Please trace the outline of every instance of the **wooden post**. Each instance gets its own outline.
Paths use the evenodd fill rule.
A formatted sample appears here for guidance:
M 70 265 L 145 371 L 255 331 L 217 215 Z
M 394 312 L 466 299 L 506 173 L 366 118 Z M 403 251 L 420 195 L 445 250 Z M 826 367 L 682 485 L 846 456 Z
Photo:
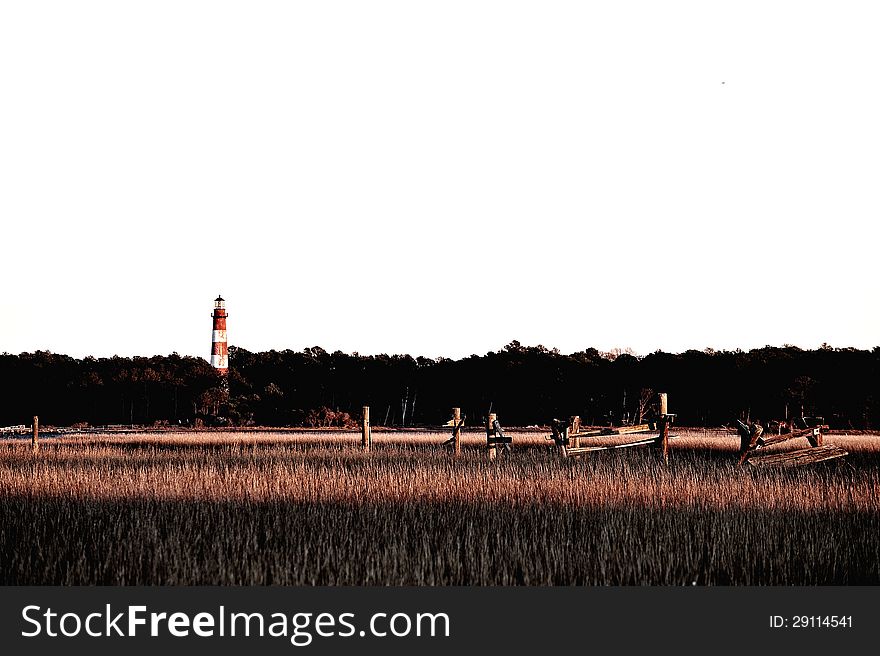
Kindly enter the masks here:
M 657 445 L 661 452 L 664 463 L 668 463 L 668 436 L 669 432 L 668 399 L 667 393 L 659 393 L 660 408 L 658 424 L 659 432 L 657 440 Z
M 659 445 L 664 463 L 668 463 L 668 443 L 669 427 L 667 419 L 660 419 L 660 434 L 658 437 Z
M 571 446 L 574 448 L 580 448 L 580 439 L 578 435 L 580 427 L 580 416 L 573 416 L 570 423 L 572 436 L 571 439 L 572 439 Z
M 488 442 L 490 438 L 495 436 L 494 423 L 497 418 L 497 413 L 490 413 L 487 422 L 487 440 L 488 460 L 494 460 L 497 455 L 497 448 L 495 444 Z
M 567 457 L 568 426 L 563 422 L 554 418 L 551 423 L 552 438 L 559 452 L 560 456 L 564 458 Z
M 362 438 L 361 446 L 364 451 L 368 453 L 371 449 L 371 434 L 369 418 L 369 406 L 363 406 Z
M 454 456 L 461 456 L 461 413 L 460 408 L 456 407 L 452 409 L 453 415 L 453 427 L 454 449 Z
M 746 424 L 740 423 L 738 430 L 740 437 L 739 464 L 742 465 L 745 461 L 748 455 L 750 449 L 751 435 Z
M 33 453 L 37 454 L 39 450 L 39 444 L 38 440 L 39 436 L 39 421 L 38 416 L 33 416 L 33 428 L 32 445 Z

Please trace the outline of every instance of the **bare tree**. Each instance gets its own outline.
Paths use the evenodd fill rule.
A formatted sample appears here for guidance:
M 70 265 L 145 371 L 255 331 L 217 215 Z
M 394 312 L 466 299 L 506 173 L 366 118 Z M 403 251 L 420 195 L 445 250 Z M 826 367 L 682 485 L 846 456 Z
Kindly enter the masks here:
M 408 385 L 405 391 L 405 396 L 401 400 L 402 417 L 401 422 L 401 426 L 405 426 L 405 422 L 406 418 L 407 408 L 409 402 L 409 398 Z
M 638 406 L 638 423 L 640 424 L 644 421 L 645 417 L 648 412 L 650 405 L 655 395 L 655 391 L 651 388 L 642 388 L 640 394 Z

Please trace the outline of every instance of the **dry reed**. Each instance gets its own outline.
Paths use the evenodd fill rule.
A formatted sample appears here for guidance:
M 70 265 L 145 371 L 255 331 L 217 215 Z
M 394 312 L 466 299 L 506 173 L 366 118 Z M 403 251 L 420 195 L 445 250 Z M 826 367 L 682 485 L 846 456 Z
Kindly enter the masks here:
M 47 438 L 37 458 L 24 440 L 0 441 L 0 582 L 7 584 L 670 584 L 880 584 L 880 466 L 880 439 L 868 436 L 828 438 L 852 451 L 851 461 L 806 469 L 760 472 L 736 466 L 737 437 L 725 432 L 683 431 L 674 443 L 671 464 L 664 468 L 650 450 L 597 453 L 584 459 L 561 461 L 541 433 L 514 433 L 514 454 L 490 464 L 480 447 L 486 437 L 477 432 L 464 435 L 464 455 L 457 459 L 438 446 L 445 433 L 375 433 L 373 454 L 360 453 L 357 432 L 221 433 Z

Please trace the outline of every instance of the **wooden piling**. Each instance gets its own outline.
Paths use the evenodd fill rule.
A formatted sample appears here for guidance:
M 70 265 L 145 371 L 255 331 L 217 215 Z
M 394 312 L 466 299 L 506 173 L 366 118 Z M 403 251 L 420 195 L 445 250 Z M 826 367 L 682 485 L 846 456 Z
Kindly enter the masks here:
M 34 416 L 33 419 L 32 449 L 34 454 L 37 454 L 39 450 L 39 421 L 38 416 Z
M 497 420 L 497 413 L 490 413 L 487 422 L 487 442 L 488 460 L 494 460 L 497 455 L 497 446 L 493 443 L 489 439 L 495 436 L 494 422 Z
M 361 444 L 363 451 L 368 452 L 371 450 L 371 435 L 369 415 L 370 406 L 363 406 L 362 436 Z
M 574 448 L 580 448 L 580 439 L 579 435 L 580 429 L 580 416 L 572 416 L 570 422 L 571 431 L 570 440 L 570 445 Z
M 668 463 L 668 454 L 669 448 L 668 444 L 669 428 L 668 397 L 667 393 L 659 393 L 659 417 L 658 422 L 659 434 L 657 440 L 657 446 L 660 450 L 662 459 L 664 463 Z
M 660 419 L 660 433 L 658 437 L 658 446 L 660 449 L 662 458 L 664 463 L 668 463 L 668 455 L 669 449 L 668 445 L 669 429 L 668 419 Z
M 453 428 L 454 456 L 460 456 L 461 452 L 461 412 L 460 408 L 456 407 L 452 408 L 453 416 Z
M 551 423 L 552 438 L 559 452 L 560 456 L 564 458 L 567 457 L 568 426 L 562 421 L 555 419 L 553 419 Z

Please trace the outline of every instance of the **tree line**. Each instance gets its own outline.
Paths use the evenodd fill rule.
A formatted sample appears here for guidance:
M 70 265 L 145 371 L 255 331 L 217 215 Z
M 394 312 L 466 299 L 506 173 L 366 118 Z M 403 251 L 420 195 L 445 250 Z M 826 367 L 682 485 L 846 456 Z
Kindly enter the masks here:
M 880 427 L 880 347 L 869 350 L 823 346 L 812 351 L 789 346 L 740 351 L 690 350 L 676 355 L 659 351 L 640 358 L 625 352 L 602 353 L 593 348 L 569 354 L 539 346 L 523 346 L 515 340 L 499 351 L 458 359 L 328 352 L 319 347 L 254 353 L 234 346 L 229 348 L 230 372 L 225 381 L 204 359 L 175 355 L 146 357 L 76 358 L 43 351 L 0 355 L 1 391 L 0 426 L 28 423 L 36 413 L 46 425 L 206 425 L 347 426 L 357 421 L 363 405 L 370 405 L 373 425 L 404 426 L 436 425 L 449 420 L 451 406 L 459 406 L 472 426 L 492 410 L 504 425 L 546 425 L 551 419 L 579 415 L 586 425 L 618 424 L 637 420 L 652 391 L 666 391 L 679 425 L 720 426 L 742 417 L 766 422 L 787 416 L 821 416 L 835 428 L 871 429 Z

